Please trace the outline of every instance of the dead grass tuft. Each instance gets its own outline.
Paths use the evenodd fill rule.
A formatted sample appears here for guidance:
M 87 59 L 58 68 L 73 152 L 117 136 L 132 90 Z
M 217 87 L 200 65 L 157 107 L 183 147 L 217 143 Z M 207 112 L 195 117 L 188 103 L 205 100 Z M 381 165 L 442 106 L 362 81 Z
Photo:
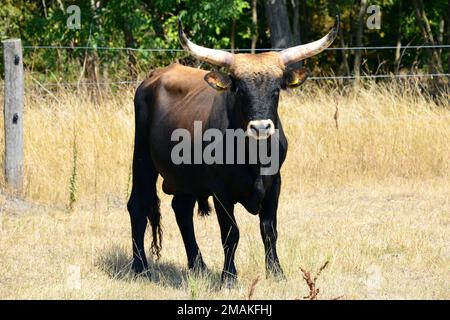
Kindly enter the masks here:
M 260 277 L 256 277 L 251 283 L 249 287 L 248 292 L 246 296 L 246 300 L 252 300 L 256 287 L 256 286 L 260 280 Z

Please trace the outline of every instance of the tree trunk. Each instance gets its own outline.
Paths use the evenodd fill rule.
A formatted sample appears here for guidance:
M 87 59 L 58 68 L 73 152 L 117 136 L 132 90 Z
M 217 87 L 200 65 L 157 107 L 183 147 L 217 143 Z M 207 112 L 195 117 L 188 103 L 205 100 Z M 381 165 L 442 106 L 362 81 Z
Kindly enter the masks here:
M 291 4 L 293 9 L 293 17 L 292 28 L 293 38 L 292 40 L 294 45 L 298 45 L 302 43 L 301 37 L 300 20 L 300 7 L 299 0 L 291 0 Z
M 434 46 L 436 43 L 433 36 L 429 21 L 424 10 L 424 8 L 422 0 L 413 0 L 413 3 L 417 20 L 418 20 L 418 24 L 421 31 L 423 37 L 427 44 L 427 45 Z M 443 68 L 442 67 L 442 63 L 441 59 L 439 55 L 439 51 L 435 48 L 428 48 L 427 52 L 429 59 L 429 63 L 431 70 L 431 72 L 436 73 L 442 72 Z
M 136 46 L 136 42 L 134 37 L 132 31 L 128 17 L 124 17 L 123 29 L 124 35 L 125 46 L 128 48 L 135 48 Z M 136 58 L 133 51 L 129 50 L 128 53 L 128 63 L 129 75 L 132 81 L 136 81 L 137 79 L 137 63 Z
M 90 50 L 86 52 L 85 62 L 86 78 L 90 81 L 96 83 L 97 90 L 101 89 L 98 84 L 99 77 L 98 76 L 99 72 L 98 67 L 98 56 L 96 50 Z M 98 18 L 95 1 L 91 0 L 90 3 L 91 11 L 93 19 L 94 25 L 99 26 Z M 92 45 L 91 39 L 89 36 L 90 45 Z M 90 36 L 92 34 L 90 30 Z
M 303 24 L 300 24 L 300 28 L 302 32 L 301 37 L 302 35 L 302 41 L 306 43 L 307 41 L 308 43 L 309 35 L 309 30 L 311 26 L 311 15 L 312 15 L 309 11 L 307 3 L 307 1 L 301 1 L 301 6 L 300 8 Z
M 342 63 L 347 76 L 350 76 L 351 74 L 350 67 L 348 61 L 348 55 L 347 50 L 341 50 L 342 58 Z M 346 47 L 343 30 L 344 29 L 340 28 L 339 31 L 340 44 L 341 48 L 345 48 Z
M 291 46 L 293 42 L 291 27 L 289 23 L 288 11 L 287 9 L 286 0 L 266 0 L 265 3 L 266 13 L 271 39 L 271 44 L 272 48 L 285 48 Z
M 447 44 L 450 44 L 450 0 L 448 0 L 448 4 L 447 21 Z M 450 53 L 448 56 L 448 73 L 450 73 Z
M 359 0 L 360 9 L 359 10 L 357 23 L 357 27 L 355 43 L 356 47 L 362 47 L 363 29 L 365 20 L 365 16 L 367 8 L 367 0 Z M 356 81 L 358 82 L 360 77 L 361 69 L 361 58 L 362 50 L 355 50 L 354 68 L 354 76 L 356 77 Z
M 47 8 L 45 0 L 42 0 L 43 9 L 45 18 L 48 18 Z
M 64 11 L 64 6 L 62 2 L 62 0 L 59 0 L 57 1 L 60 7 L 61 11 L 63 11 L 64 13 L 65 9 Z
M 292 37 L 291 42 L 292 40 L 291 46 L 298 45 L 302 43 L 301 37 L 300 20 L 300 7 L 299 0 L 291 0 L 291 4 L 293 12 L 292 31 Z M 303 61 L 299 61 L 289 66 L 289 69 L 293 70 L 299 68 L 303 66 Z
M 443 16 L 441 16 L 440 19 L 439 28 L 439 32 L 437 38 L 437 42 L 440 46 L 443 42 L 445 29 L 445 21 Z
M 346 76 L 350 76 L 351 74 L 350 67 L 348 61 L 348 55 L 347 50 L 341 50 L 342 60 L 342 64 L 340 68 L 344 70 Z M 344 30 L 343 22 L 341 20 L 341 25 L 339 29 L 339 35 L 338 33 L 341 48 L 345 48 L 346 47 L 344 34 L 343 30 Z M 339 11 L 335 0 L 332 0 L 331 2 L 334 12 L 338 13 Z
M 233 18 L 232 23 L 231 34 L 230 39 L 231 53 L 234 53 L 235 49 L 235 42 L 236 24 L 236 19 Z
M 252 0 L 252 24 L 253 28 L 252 32 L 251 49 L 251 53 L 254 54 L 255 52 L 256 47 L 258 39 L 258 26 L 257 7 L 257 0 Z
M 402 35 L 402 21 L 403 9 L 402 0 L 400 0 L 399 3 L 399 10 L 398 15 L 399 19 L 398 19 L 396 48 L 395 55 L 395 71 L 396 75 L 399 72 L 401 60 L 401 55 Z

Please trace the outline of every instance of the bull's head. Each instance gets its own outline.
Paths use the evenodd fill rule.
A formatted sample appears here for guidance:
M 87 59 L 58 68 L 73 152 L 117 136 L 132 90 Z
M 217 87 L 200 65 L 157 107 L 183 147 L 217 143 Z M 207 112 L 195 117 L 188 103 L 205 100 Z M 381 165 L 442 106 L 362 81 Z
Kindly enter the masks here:
M 225 74 L 214 71 L 207 74 L 204 79 L 210 86 L 219 91 L 232 90 L 236 96 L 243 127 L 247 129 L 247 134 L 258 139 L 266 139 L 275 132 L 280 89 L 299 87 L 307 79 L 307 71 L 302 68 L 292 70 L 286 68 L 290 65 L 318 54 L 331 45 L 337 35 L 339 26 L 339 16 L 337 16 L 333 29 L 323 38 L 314 42 L 285 49 L 279 52 L 268 52 L 257 54 L 233 54 L 229 52 L 199 46 L 190 41 L 183 32 L 181 21 L 179 19 L 179 40 L 184 49 L 197 58 L 212 64 L 227 68 L 231 74 Z

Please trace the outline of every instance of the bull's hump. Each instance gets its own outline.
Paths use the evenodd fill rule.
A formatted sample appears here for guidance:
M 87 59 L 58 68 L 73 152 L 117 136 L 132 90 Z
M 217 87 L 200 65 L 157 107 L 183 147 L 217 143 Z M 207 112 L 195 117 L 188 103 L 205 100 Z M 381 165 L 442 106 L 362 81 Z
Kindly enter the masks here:
M 178 64 L 173 64 L 167 68 L 166 68 L 165 72 L 161 74 L 159 78 L 160 84 L 168 92 L 178 95 L 186 95 L 186 94 L 198 91 L 202 91 L 208 88 L 208 86 L 204 80 L 204 77 L 207 71 L 199 69 L 188 67 Z

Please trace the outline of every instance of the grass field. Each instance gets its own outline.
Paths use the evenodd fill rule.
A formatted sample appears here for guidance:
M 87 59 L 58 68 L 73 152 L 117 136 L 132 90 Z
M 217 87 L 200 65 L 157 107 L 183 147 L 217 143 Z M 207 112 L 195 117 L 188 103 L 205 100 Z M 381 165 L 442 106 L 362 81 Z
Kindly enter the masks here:
M 65 90 L 57 92 L 27 91 L 25 111 L 25 189 L 21 200 L 9 193 L 3 181 L 0 196 L 0 298 L 103 299 L 108 298 L 179 299 L 244 299 L 256 277 L 261 279 L 254 287 L 253 298 L 293 299 L 306 297 L 308 290 L 299 267 L 315 272 L 326 261 L 330 262 L 316 283 L 320 290 L 319 298 L 375 299 L 450 299 L 450 107 L 448 98 L 432 101 L 420 94 L 414 85 L 368 85 L 356 91 L 342 92 L 336 89 L 316 87 L 311 81 L 299 93 L 281 96 L 280 113 L 290 143 L 287 162 L 282 170 L 283 184 L 279 212 L 279 255 L 288 280 L 280 282 L 265 278 L 263 249 L 257 219 L 238 205 L 237 216 L 241 237 L 236 259 L 240 282 L 233 290 L 220 289 L 220 275 L 223 259 L 218 226 L 215 216 L 196 219 L 196 235 L 210 273 L 199 277 L 187 273 L 184 249 L 170 205 L 170 198 L 160 193 L 165 235 L 161 260 L 151 262 L 152 277 L 135 279 L 129 273 L 131 250 L 130 227 L 126 204 L 131 182 L 130 177 L 133 131 L 132 89 L 116 93 L 105 90 L 95 101 L 86 94 Z M 334 121 L 337 103 L 339 107 L 338 118 Z

